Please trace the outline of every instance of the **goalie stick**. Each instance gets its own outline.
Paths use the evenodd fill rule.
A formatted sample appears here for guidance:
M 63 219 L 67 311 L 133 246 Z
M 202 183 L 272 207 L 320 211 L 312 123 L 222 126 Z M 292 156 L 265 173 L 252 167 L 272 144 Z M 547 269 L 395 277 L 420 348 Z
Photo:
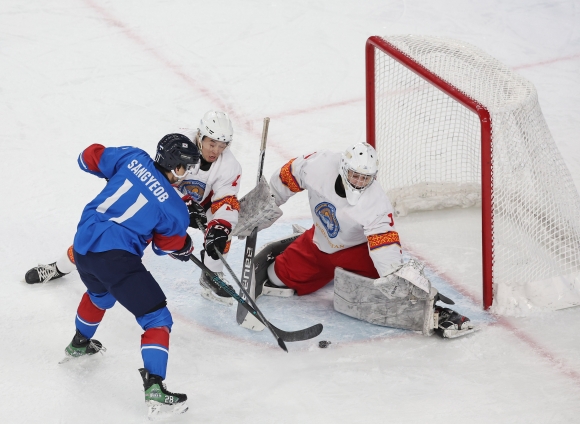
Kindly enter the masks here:
M 254 228 L 251 233 L 246 239 L 243 262 L 240 295 L 251 297 L 252 301 L 255 300 L 255 281 L 254 258 L 258 229 Z M 260 320 L 256 320 L 255 316 L 249 315 L 247 310 L 239 304 L 237 309 L 236 316 L 236 320 L 238 324 L 246 328 L 256 331 L 263 331 L 264 325 Z M 260 150 L 258 171 L 256 184 L 259 184 L 263 169 L 265 154 L 268 130 L 270 118 L 266 117 L 264 120 Z
M 204 272 L 210 276 L 215 283 L 229 294 L 261 322 L 269 329 L 277 340 L 279 345 L 284 351 L 288 352 L 286 347 L 284 341 L 292 342 L 297 341 L 307 340 L 317 336 L 321 333 L 323 328 L 322 324 L 318 324 L 301 330 L 287 332 L 278 328 L 269 322 L 263 315 L 251 299 L 252 306 L 241 297 L 227 284 L 222 280 L 192 253 L 189 258 Z M 238 279 L 235 277 L 236 282 L 240 284 Z M 227 265 L 228 270 L 232 269 Z M 242 293 L 244 291 L 241 285 Z

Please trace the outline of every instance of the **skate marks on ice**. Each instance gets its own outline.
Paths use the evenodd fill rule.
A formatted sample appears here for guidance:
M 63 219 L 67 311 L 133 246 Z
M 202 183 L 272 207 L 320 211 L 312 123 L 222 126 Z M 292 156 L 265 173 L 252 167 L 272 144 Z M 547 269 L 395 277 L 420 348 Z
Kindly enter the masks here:
M 257 300 L 257 304 L 268 320 L 278 327 L 290 332 L 320 322 L 325 327 L 320 335 L 314 339 L 300 342 L 293 342 L 288 346 L 290 351 L 310 349 L 318 346 L 319 341 L 332 341 L 332 348 L 342 343 L 363 342 L 371 339 L 397 337 L 425 337 L 418 333 L 374 325 L 352 318 L 335 311 L 333 306 L 334 289 L 333 281 L 319 291 L 306 296 L 293 296 L 289 298 L 262 296 Z M 275 346 L 270 335 L 267 331 L 256 332 L 246 329 L 236 323 L 236 312 L 237 302 L 231 306 L 227 306 L 208 301 L 201 296 L 202 289 L 198 282 L 200 271 L 192 262 L 178 263 L 150 254 L 145 259 L 148 267 L 154 276 L 160 283 L 166 295 L 172 311 L 204 328 L 213 334 L 256 343 Z M 425 274 L 439 291 L 455 301 L 453 309 L 466 316 L 479 328 L 495 321 L 491 315 L 483 311 L 481 306 L 459 292 L 426 265 Z M 258 237 L 258 248 L 268 242 L 292 233 L 292 223 L 278 223 L 261 232 Z M 234 271 L 238 272 L 242 269 L 243 249 L 244 243 L 235 239 L 232 243 L 230 252 L 227 259 Z M 192 234 L 196 249 L 193 253 L 198 256 L 203 242 L 198 231 Z M 313 224 L 310 220 L 296 222 L 308 229 Z M 229 278 L 229 283 L 237 289 L 236 283 Z

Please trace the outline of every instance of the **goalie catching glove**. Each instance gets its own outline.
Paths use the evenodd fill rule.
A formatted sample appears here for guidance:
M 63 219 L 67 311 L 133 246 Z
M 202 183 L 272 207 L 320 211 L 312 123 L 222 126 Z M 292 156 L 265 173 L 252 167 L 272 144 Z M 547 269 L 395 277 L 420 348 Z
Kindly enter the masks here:
M 206 213 L 202 205 L 196 202 L 191 196 L 188 195 L 183 197 L 183 201 L 184 201 L 188 209 L 190 220 L 189 227 L 197 229 L 200 229 L 200 224 L 204 229 L 207 225 L 207 218 Z
M 172 258 L 185 262 L 189 260 L 189 255 L 190 256 L 194 249 L 194 248 L 191 237 L 187 233 L 186 235 L 186 239 L 183 247 L 180 249 L 169 254 Z
M 220 220 L 212 220 L 208 225 L 205 235 L 205 239 L 204 246 L 207 253 L 213 260 L 219 260 L 217 253 L 223 254 L 226 248 L 231 228 L 230 224 L 227 221 L 219 219 Z

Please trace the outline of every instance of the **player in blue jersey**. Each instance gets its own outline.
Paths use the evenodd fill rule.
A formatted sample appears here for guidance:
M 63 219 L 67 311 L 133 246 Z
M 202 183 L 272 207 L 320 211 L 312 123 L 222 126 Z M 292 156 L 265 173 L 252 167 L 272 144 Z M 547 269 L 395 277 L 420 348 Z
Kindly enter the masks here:
M 80 168 L 108 181 L 104 189 L 84 208 L 74 240 L 74 257 L 80 277 L 87 289 L 79 305 L 75 322 L 76 334 L 65 350 L 68 359 L 93 354 L 105 350 L 100 342 L 92 338 L 104 315 L 117 301 L 133 314 L 144 332 L 141 338 L 141 350 L 144 366 L 140 371 L 145 389 L 145 398 L 151 416 L 160 413 L 162 409 L 170 409 L 174 412 L 186 412 L 186 395 L 167 391 L 164 384 L 168 357 L 169 337 L 173 322 L 163 290 L 140 261 L 144 250 L 150 243 L 155 254 L 169 256 L 186 262 L 193 249 L 192 241 L 187 231 L 190 222 L 188 209 L 173 185 L 199 169 L 199 150 L 189 138 L 180 134 L 168 134 L 158 143 L 155 161 L 143 150 L 132 147 L 107 147 L 97 144 L 91 145 L 80 154 L 78 161 Z
M 223 265 L 216 252 L 217 250 L 226 257 L 230 247 L 231 233 L 237 224 L 240 205 L 237 198 L 242 174 L 242 168 L 229 147 L 233 139 L 233 125 L 228 115 L 223 112 L 211 110 L 203 115 L 197 128 L 180 128 L 175 132 L 185 135 L 196 144 L 200 151 L 200 169 L 198 173 L 186 177 L 174 184 L 182 194 L 184 200 L 188 205 L 190 216 L 190 226 L 195 229 L 199 229 L 198 220 L 206 227 L 204 245 L 207 255 L 204 260 L 207 267 L 218 275 L 223 281 L 227 281 L 223 271 Z M 60 278 L 75 270 L 74 249 L 71 245 L 56 261 L 45 265 L 41 264 L 28 270 L 25 275 L 25 281 L 30 284 L 42 283 Z M 202 287 L 201 295 L 206 299 L 230 306 L 234 303 L 230 295 L 224 290 L 215 284 L 207 274 L 201 273 L 199 282 Z

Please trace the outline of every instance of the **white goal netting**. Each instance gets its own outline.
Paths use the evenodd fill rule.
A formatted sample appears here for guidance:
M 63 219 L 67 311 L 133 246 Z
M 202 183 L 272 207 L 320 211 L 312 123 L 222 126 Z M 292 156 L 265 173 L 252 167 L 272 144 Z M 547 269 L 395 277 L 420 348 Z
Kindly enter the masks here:
M 525 315 L 534 310 L 557 309 L 580 304 L 580 199 L 569 172 L 552 138 L 541 111 L 534 85 L 474 46 L 453 39 L 419 36 L 390 36 L 382 38 L 400 52 L 487 109 L 491 118 L 492 217 L 483 217 L 491 222 L 493 294 L 493 312 L 512 315 Z M 414 211 L 481 205 L 482 159 L 482 127 L 479 116 L 426 79 L 381 50 L 375 48 L 375 143 L 382 164 L 378 178 L 401 216 Z

